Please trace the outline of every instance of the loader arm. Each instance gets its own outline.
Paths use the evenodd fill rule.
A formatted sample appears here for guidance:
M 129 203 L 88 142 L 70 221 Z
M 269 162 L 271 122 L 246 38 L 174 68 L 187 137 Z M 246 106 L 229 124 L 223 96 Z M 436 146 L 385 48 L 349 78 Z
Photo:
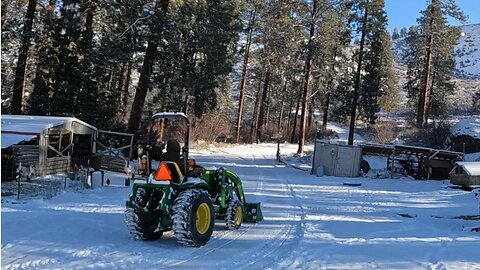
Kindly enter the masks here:
M 228 186 L 226 181 L 230 180 L 233 184 L 233 192 L 235 192 L 239 200 L 243 206 L 243 218 L 245 222 L 258 222 L 263 220 L 263 215 L 261 209 L 261 203 L 247 203 L 246 201 L 242 183 L 240 178 L 233 172 L 229 170 L 221 168 L 221 183 L 222 187 Z M 226 198 L 231 194 L 227 194 L 232 191 L 226 188 L 222 188 L 221 189 L 221 206 L 225 208 Z

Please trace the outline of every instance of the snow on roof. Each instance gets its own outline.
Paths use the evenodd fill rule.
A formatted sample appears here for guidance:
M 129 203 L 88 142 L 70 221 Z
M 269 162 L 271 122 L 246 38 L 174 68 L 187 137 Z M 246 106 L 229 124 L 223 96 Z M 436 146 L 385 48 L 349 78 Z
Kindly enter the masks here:
M 42 133 L 45 129 L 70 123 L 78 123 L 93 130 L 98 130 L 93 126 L 88 124 L 74 117 L 64 117 L 42 116 L 16 115 L 1 115 L 1 147 L 5 148 L 23 141 L 28 141 Z
M 153 118 L 164 117 L 175 117 L 179 116 L 181 117 L 188 118 L 184 113 L 178 112 L 157 112 L 152 116 Z
M 3 149 L 15 144 L 17 144 L 23 141 L 29 141 L 38 136 L 34 135 L 30 135 L 12 134 L 2 134 L 1 137 L 1 148 Z
M 452 128 L 452 133 L 454 136 L 467 135 L 471 137 L 480 139 L 480 119 L 479 117 L 475 117 L 473 118 L 459 119 L 459 120 Z
M 93 126 L 88 124 L 74 117 L 66 117 L 44 116 L 15 115 L 1 115 L 1 131 L 16 131 L 34 133 L 40 133 L 44 130 L 51 127 L 62 125 L 69 122 L 76 122 L 88 127 L 94 130 L 98 130 Z
M 480 176 L 480 162 L 457 162 L 457 165 L 462 166 L 467 173 L 472 176 Z

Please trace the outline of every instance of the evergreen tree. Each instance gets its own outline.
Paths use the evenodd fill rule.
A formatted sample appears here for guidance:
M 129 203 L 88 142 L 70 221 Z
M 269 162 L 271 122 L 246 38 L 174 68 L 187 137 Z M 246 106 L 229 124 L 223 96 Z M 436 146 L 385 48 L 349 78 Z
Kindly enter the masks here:
M 167 14 L 169 10 L 170 0 L 162 0 L 155 3 L 145 11 L 151 18 L 149 29 L 149 38 L 145 49 L 145 53 L 139 80 L 136 90 L 133 102 L 127 130 L 130 133 L 136 134 L 139 129 L 144 105 L 148 90 L 151 87 L 150 82 L 150 77 L 153 71 L 153 68 L 156 57 L 161 34 L 165 25 Z
M 454 69 L 455 61 L 453 54 L 453 48 L 457 41 L 460 35 L 459 29 L 449 27 L 447 23 L 447 16 L 461 20 L 466 19 L 453 0 L 432 0 L 426 10 L 422 12 L 422 17 L 418 20 L 419 24 L 418 28 L 412 29 L 409 33 L 407 40 L 408 52 L 412 53 L 406 60 L 408 67 L 407 73 L 408 77 L 407 87 L 410 104 L 416 104 L 417 120 L 418 127 L 424 127 L 430 114 L 435 115 L 441 114 L 446 108 L 445 103 L 447 96 L 454 92 L 454 85 L 451 81 L 451 75 Z
M 36 0 L 29 0 L 27 9 L 24 21 L 22 39 L 22 43 L 19 50 L 15 75 L 15 79 L 13 87 L 11 114 L 22 114 L 22 107 L 24 91 L 25 73 L 26 66 L 27 62 L 27 58 L 30 47 L 30 42 L 32 34 L 32 26 L 36 8 L 37 2 Z M 2 14 L 3 17 L 3 11 Z
M 383 49 L 381 56 L 382 60 L 382 65 L 383 69 L 382 71 L 384 78 L 380 80 L 379 84 L 380 90 L 380 94 L 378 102 L 380 107 L 383 111 L 388 113 L 399 107 L 400 94 L 398 84 L 398 79 L 395 73 L 394 68 L 395 59 L 393 53 L 392 49 Z M 384 41 L 385 43 L 384 48 L 392 48 L 392 44 L 387 34 Z
M 349 60 L 348 54 L 351 36 L 349 25 L 349 14 L 351 7 L 348 2 L 344 2 L 328 11 L 325 15 L 318 31 L 318 36 L 322 38 L 319 47 L 319 54 L 315 64 L 317 68 L 314 73 L 314 77 L 318 78 L 316 92 L 320 97 L 320 101 L 323 111 L 323 119 L 322 128 L 326 130 L 332 99 L 341 92 L 333 91 L 340 83 L 341 78 L 348 74 Z
M 355 53 L 356 65 L 356 70 L 353 85 L 352 101 L 350 109 L 350 123 L 348 145 L 353 144 L 353 135 L 356 121 L 358 116 L 371 123 L 375 123 L 376 114 L 379 110 L 379 97 L 383 94 L 395 91 L 387 88 L 395 86 L 392 84 L 384 84 L 385 81 L 392 81 L 387 77 L 393 75 L 393 71 L 386 71 L 393 68 L 390 53 L 386 51 L 391 49 L 388 35 L 386 29 L 386 25 L 387 21 L 384 9 L 384 0 L 360 0 L 354 5 L 352 17 L 352 21 L 358 25 L 357 30 L 360 35 L 359 50 Z
M 47 9 L 40 9 L 41 24 L 40 33 L 35 38 L 35 43 L 36 45 L 34 49 L 37 57 L 36 62 L 36 67 L 35 76 L 32 82 L 33 86 L 32 92 L 28 100 L 28 110 L 29 114 L 38 115 L 52 115 L 51 97 L 53 93 L 55 78 L 54 79 L 55 69 L 58 65 L 58 58 L 56 54 L 56 49 L 54 45 L 54 41 L 56 34 L 56 26 L 55 3 L 51 2 L 47 7 Z
M 31 50 L 34 31 L 28 30 L 28 24 L 33 23 L 28 16 L 31 10 L 30 1 L 16 0 L 1 1 L 1 94 L 1 99 L 2 111 L 6 113 L 11 111 L 13 94 L 14 89 L 18 89 L 16 97 L 26 96 L 31 92 L 30 85 L 32 73 L 29 68 L 34 64 L 30 58 L 23 58 L 32 53 L 26 53 L 25 49 L 27 44 Z M 18 69 L 22 70 L 21 62 L 27 63 L 23 67 L 29 66 L 23 70 L 25 74 L 15 74 Z M 20 97 L 15 100 L 17 110 L 22 105 Z M 23 79 L 22 84 L 18 84 L 20 78 Z M 13 85 L 17 79 L 17 87 Z M 36 27 L 36 23 L 31 26 Z
M 384 2 L 381 0 L 379 1 L 372 1 L 369 6 L 368 33 L 366 37 L 366 44 L 369 49 L 365 53 L 365 60 L 364 73 L 361 79 L 362 81 L 360 89 L 359 104 L 359 117 L 370 124 L 374 124 L 377 117 L 376 115 L 380 110 L 380 98 L 384 96 L 383 102 L 389 99 L 396 98 L 397 88 L 393 70 L 393 56 L 391 46 L 390 37 L 386 29 L 387 20 L 384 9 Z
M 240 137 L 240 133 L 242 125 L 242 117 L 244 109 L 244 96 L 246 91 L 248 76 L 248 67 L 250 56 L 250 50 L 252 43 L 254 27 L 256 27 L 257 13 L 257 7 L 256 3 L 247 2 L 247 6 L 246 11 L 247 15 L 245 20 L 248 21 L 245 24 L 246 26 L 244 30 L 246 37 L 246 43 L 243 49 L 243 58 L 241 80 L 239 87 L 239 93 L 238 110 L 236 120 L 236 124 L 235 139 L 236 143 L 239 143 Z
M 396 26 L 393 30 L 392 36 L 392 40 L 396 40 L 396 39 L 400 38 L 400 36 L 399 31 L 397 27 Z

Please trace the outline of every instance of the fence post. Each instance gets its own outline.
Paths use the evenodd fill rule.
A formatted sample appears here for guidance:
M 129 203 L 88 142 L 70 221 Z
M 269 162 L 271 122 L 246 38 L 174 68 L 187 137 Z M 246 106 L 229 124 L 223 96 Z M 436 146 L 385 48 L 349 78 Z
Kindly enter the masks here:
M 22 173 L 23 173 L 21 167 L 21 162 L 20 160 L 19 165 L 17 169 L 17 176 L 16 174 L 17 182 L 17 200 L 19 200 L 20 196 L 20 192 L 21 184 L 20 184 Z
M 70 167 L 70 161 L 71 157 L 70 155 L 70 151 L 68 151 L 67 154 L 67 166 L 65 174 L 64 183 L 64 191 L 66 188 L 67 179 Z

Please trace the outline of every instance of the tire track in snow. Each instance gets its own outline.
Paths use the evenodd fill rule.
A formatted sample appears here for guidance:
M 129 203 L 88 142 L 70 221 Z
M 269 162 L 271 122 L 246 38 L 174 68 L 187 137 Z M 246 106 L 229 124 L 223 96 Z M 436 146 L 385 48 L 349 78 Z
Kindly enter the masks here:
M 259 269 L 267 267 L 278 262 L 278 259 L 285 256 L 285 246 L 296 245 L 303 237 L 303 221 L 305 217 L 305 213 L 303 208 L 296 197 L 293 189 L 285 176 L 280 176 L 278 172 L 274 170 L 275 180 L 284 180 L 281 182 L 282 190 L 286 197 L 291 199 L 293 208 L 285 214 L 287 214 L 285 220 L 290 221 L 281 227 L 265 244 L 258 246 L 252 249 L 248 249 L 241 254 L 237 255 L 235 260 L 228 262 L 231 266 L 232 264 L 242 269 L 257 268 Z M 265 172 L 255 165 L 259 161 L 253 153 L 249 160 L 255 169 L 260 178 L 257 184 L 260 183 L 262 191 L 266 192 L 267 190 L 262 188 L 265 182 Z M 275 163 L 272 159 L 263 155 L 261 160 L 270 161 L 269 164 Z M 250 261 L 250 263 L 245 264 L 245 261 Z M 299 216 L 298 209 L 300 209 L 300 214 Z M 240 159 L 247 160 L 245 158 Z

